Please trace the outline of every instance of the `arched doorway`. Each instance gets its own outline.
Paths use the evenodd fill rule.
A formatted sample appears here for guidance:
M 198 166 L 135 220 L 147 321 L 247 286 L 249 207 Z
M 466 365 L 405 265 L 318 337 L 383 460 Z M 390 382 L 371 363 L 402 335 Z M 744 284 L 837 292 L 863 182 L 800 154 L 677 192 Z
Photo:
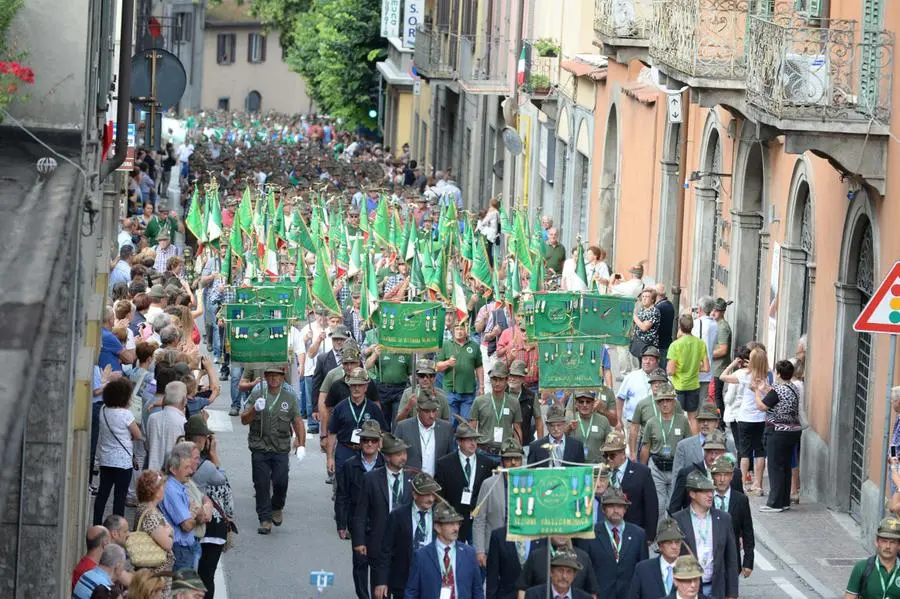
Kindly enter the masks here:
M 680 123 L 671 123 L 667 126 L 664 143 L 664 154 L 661 164 L 661 183 L 659 223 L 659 238 L 657 244 L 657 279 L 671 287 L 677 286 L 678 282 L 673 280 L 675 268 L 674 259 L 677 232 L 675 228 L 679 189 L 679 167 L 681 158 Z
M 722 286 L 720 280 L 718 290 L 714 280 L 713 290 L 737 300 L 729 316 L 734 330 L 733 348 L 753 340 L 766 341 L 764 332 L 760 328 L 760 304 L 762 295 L 767 306 L 775 301 L 764 284 L 763 266 L 767 248 L 764 248 L 763 222 L 765 179 L 763 146 L 753 139 L 741 142 L 737 164 L 735 199 L 731 212 L 731 240 L 726 240 L 720 232 L 716 236 L 717 249 L 724 246 L 728 248 L 730 255 L 730 276 L 726 278 L 729 284 Z M 719 264 L 714 262 L 714 270 Z
M 711 113 L 706 124 L 701 156 L 701 179 L 695 186 L 696 208 L 696 230 L 694 248 L 694 262 L 693 302 L 705 295 L 716 295 L 718 252 L 722 235 L 722 212 L 720 196 L 724 182 L 722 178 L 709 173 L 721 173 L 723 159 L 716 117 Z
M 252 91 L 248 93 L 246 100 L 246 111 L 253 113 L 257 113 L 261 112 L 261 105 L 262 101 L 261 94 L 257 91 Z
M 615 264 L 615 252 L 617 207 L 619 196 L 618 170 L 619 166 L 619 140 L 616 105 L 611 105 L 607 122 L 600 187 L 599 217 L 600 221 L 599 232 L 599 246 L 607 251 L 609 264 Z

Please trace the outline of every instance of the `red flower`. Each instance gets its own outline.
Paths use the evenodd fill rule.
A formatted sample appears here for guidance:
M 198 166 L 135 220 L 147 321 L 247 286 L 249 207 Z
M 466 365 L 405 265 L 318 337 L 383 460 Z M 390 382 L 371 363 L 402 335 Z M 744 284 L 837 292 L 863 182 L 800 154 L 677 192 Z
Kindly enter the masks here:
M 19 73 L 19 78 L 24 82 L 30 84 L 34 84 L 34 73 L 32 69 L 27 67 L 21 69 Z
M 8 74 L 11 72 L 9 64 L 5 62 L 0 61 L 0 74 Z
M 7 87 L 7 93 L 9 94 L 13 94 L 17 91 L 18 87 L 15 83 L 9 83 Z

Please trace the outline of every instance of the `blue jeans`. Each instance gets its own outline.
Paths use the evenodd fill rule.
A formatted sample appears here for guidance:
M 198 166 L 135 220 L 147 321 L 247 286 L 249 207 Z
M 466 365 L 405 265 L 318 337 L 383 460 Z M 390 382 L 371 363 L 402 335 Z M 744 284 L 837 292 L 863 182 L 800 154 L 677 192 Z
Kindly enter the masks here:
M 220 331 L 218 324 L 214 322 L 212 329 L 212 352 L 215 357 L 221 358 L 222 354 L 222 343 Z
M 444 372 L 437 372 L 435 378 L 434 387 L 439 389 L 443 389 Z
M 239 391 L 238 387 L 243 373 L 243 366 L 236 364 L 232 364 L 230 367 L 230 378 L 231 400 L 231 407 L 234 408 L 240 409 L 246 394 Z
M 319 431 L 319 423 L 312 418 L 312 414 L 315 410 L 315 400 L 312 396 L 313 384 L 313 376 L 304 376 L 301 387 L 304 389 L 308 411 L 307 412 L 307 431 L 312 434 L 317 434 Z
M 305 380 L 306 377 L 299 377 L 298 381 L 299 385 L 298 394 L 298 408 L 301 418 L 307 418 L 308 414 L 310 413 L 308 407 L 309 403 Z
M 174 544 L 172 547 L 174 555 L 174 562 L 173 571 L 185 569 L 196 569 L 201 555 L 201 548 L 199 543 L 195 542 L 194 544 L 189 546 Z
M 448 400 L 450 408 L 452 414 L 459 414 L 464 420 L 469 420 L 472 407 L 475 397 L 475 393 L 460 393 L 450 392 L 448 395 Z M 454 419 L 454 430 L 456 427 L 456 419 Z

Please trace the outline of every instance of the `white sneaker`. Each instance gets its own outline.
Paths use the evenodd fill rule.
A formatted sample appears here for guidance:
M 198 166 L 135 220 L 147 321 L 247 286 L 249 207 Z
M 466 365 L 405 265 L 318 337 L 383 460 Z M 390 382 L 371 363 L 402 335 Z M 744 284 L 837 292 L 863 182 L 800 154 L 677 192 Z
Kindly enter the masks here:
M 760 512 L 767 513 L 780 513 L 784 511 L 784 508 L 776 508 L 766 505 L 762 505 L 759 509 Z

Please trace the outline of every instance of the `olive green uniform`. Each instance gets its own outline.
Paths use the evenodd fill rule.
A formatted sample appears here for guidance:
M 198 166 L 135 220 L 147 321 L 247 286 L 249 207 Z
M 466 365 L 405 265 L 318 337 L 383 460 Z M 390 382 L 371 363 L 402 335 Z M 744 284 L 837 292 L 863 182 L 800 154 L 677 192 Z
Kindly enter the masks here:
M 522 420 L 521 409 L 516 397 L 505 392 L 501 400 L 494 399 L 492 393 L 479 395 L 474 401 L 471 411 L 470 420 L 477 422 L 477 429 L 480 434 L 477 445 L 499 450 L 501 444 L 504 439 L 514 436 L 513 424 L 521 424 Z M 494 432 L 495 427 L 502 429 L 502 434 Z
M 657 496 L 661 516 L 668 505 L 674 484 L 674 480 L 677 473 L 672 472 L 674 460 L 675 448 L 680 440 L 689 437 L 692 433 L 686 416 L 682 413 L 673 413 L 672 418 L 666 422 L 659 417 L 653 417 L 645 425 L 643 431 L 643 445 L 648 447 L 650 452 L 649 465 Z
M 631 422 L 633 424 L 638 424 L 643 429 L 649 421 L 659 415 L 659 409 L 652 395 L 648 395 L 637 404 Z M 683 414 L 683 410 L 679 402 L 675 400 L 673 414 Z
M 463 394 L 476 392 L 477 386 L 475 370 L 482 367 L 482 358 L 479 346 L 470 339 L 461 345 L 455 341 L 443 345 L 435 362 L 442 362 L 456 357 L 456 365 L 444 371 L 443 386 L 448 393 L 458 393 Z
M 900 599 L 900 575 L 897 570 L 900 566 L 900 560 L 896 563 L 892 572 L 888 572 L 876 556 L 875 563 L 867 579 L 865 589 L 860 589 L 861 578 L 868 560 L 861 560 L 856 564 L 851 573 L 847 586 L 847 592 L 856 595 L 861 599 Z
M 593 413 L 589 419 L 583 419 L 579 414 L 575 418 L 576 424 L 574 430 L 568 434 L 569 436 L 582 442 L 584 446 L 586 463 L 599 463 L 604 457 L 602 448 L 608 435 L 612 429 L 608 419 L 604 414 Z
M 441 389 L 433 388 L 435 402 L 436 400 L 439 405 L 438 410 L 438 418 L 443 420 L 450 421 L 451 416 L 449 403 L 446 392 Z M 403 393 L 399 402 L 397 413 L 401 414 L 409 403 L 413 393 L 413 388 L 409 386 Z M 418 408 L 418 398 L 416 404 L 411 408 L 407 418 L 417 417 Z M 422 389 L 417 387 L 416 391 Z M 421 397 L 417 394 L 417 398 Z

